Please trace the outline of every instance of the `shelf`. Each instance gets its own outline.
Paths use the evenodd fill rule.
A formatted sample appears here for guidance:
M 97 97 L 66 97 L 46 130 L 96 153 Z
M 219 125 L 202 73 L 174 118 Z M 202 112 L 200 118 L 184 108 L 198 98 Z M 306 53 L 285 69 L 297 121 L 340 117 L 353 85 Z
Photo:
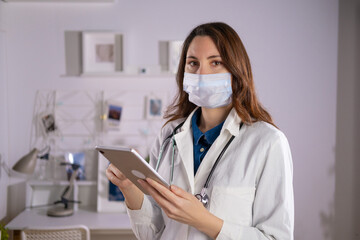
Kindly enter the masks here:
M 69 181 L 63 180 L 31 180 L 27 183 L 32 186 L 64 186 L 69 185 Z M 97 185 L 97 181 L 93 180 L 95 181 L 76 181 L 76 184 L 79 186 L 93 186 Z
M 102 73 L 85 73 L 77 76 L 73 75 L 66 75 L 66 74 L 59 76 L 62 78 L 76 77 L 85 78 L 97 78 L 101 77 L 112 78 L 122 77 L 120 78 L 127 77 L 134 77 L 138 78 L 140 77 L 145 78 L 149 78 L 168 77 L 175 77 L 175 75 L 174 73 L 166 72 L 154 74 L 143 74 L 139 73 L 137 74 L 133 74 L 121 72 L 112 72 L 106 73 L 108 72 L 104 72 Z

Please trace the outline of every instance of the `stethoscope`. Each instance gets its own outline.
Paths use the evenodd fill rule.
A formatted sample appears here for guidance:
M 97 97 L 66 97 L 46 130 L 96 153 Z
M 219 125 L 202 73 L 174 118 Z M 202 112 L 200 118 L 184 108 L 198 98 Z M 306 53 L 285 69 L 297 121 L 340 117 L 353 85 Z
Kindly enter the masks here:
M 207 206 L 209 202 L 209 197 L 207 194 L 207 189 L 212 176 L 214 171 L 223 155 L 235 137 L 236 136 L 232 135 L 218 156 L 213 166 L 212 166 L 211 170 L 203 187 L 200 193 L 196 194 L 195 197 L 202 203 L 204 207 L 208 207 Z M 172 141 L 172 155 L 171 159 L 170 180 L 170 185 L 171 185 L 173 181 L 174 163 L 174 159 L 176 143 L 174 138 L 174 134 L 175 136 L 177 130 L 183 126 L 184 122 L 183 122 L 176 126 L 173 131 L 170 135 L 166 137 L 161 146 L 157 162 L 155 169 L 157 172 L 160 165 L 161 160 L 165 145 L 168 141 Z M 243 126 L 243 122 L 241 122 L 239 127 L 239 131 L 240 131 L 242 126 Z

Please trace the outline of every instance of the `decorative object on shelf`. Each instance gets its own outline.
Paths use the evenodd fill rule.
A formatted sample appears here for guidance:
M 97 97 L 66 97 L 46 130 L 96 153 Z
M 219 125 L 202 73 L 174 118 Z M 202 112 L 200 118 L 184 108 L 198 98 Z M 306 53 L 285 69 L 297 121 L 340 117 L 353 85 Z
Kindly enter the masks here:
M 148 66 L 140 67 L 138 73 L 141 74 L 153 74 L 151 75 L 161 74 L 161 66 L 159 65 L 150 65 Z
M 105 132 L 111 130 L 113 130 L 118 131 L 119 129 L 123 108 L 121 103 L 110 100 L 109 100 L 105 102 L 105 106 L 104 108 L 105 110 L 101 118 L 103 121 L 103 129 Z
M 9 232 L 8 234 L 9 229 L 5 227 L 6 226 L 1 223 L 0 224 L 0 239 L 3 240 L 8 240 L 9 238 Z
M 122 71 L 122 35 L 111 32 L 82 32 L 83 54 L 83 73 L 88 73 L 111 72 Z
M 182 47 L 183 43 L 183 41 L 160 41 L 159 44 L 159 62 L 161 66 L 162 71 L 167 71 L 172 73 L 176 73 L 178 69 L 178 65 Z
M 85 156 L 84 152 L 67 152 L 66 154 L 65 152 L 65 157 L 67 164 L 67 169 L 66 169 L 68 176 L 68 180 L 73 176 L 74 168 L 75 165 L 79 167 L 76 167 L 76 174 L 75 176 L 76 180 L 86 180 L 85 167 Z

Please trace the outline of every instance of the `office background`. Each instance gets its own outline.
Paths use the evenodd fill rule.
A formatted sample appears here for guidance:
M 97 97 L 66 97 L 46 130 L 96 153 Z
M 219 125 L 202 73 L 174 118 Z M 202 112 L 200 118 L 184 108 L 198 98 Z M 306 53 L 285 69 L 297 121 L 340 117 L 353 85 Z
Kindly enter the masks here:
M 114 3 L 0 3 L 1 57 L 0 64 L 0 153 L 4 162 L 11 166 L 23 155 L 29 151 L 30 132 L 35 94 L 38 89 L 77 90 L 105 90 L 118 87 L 135 90 L 141 77 L 99 78 L 65 77 L 64 31 L 109 30 L 120 32 L 124 37 L 124 65 L 149 66 L 158 64 L 158 42 L 162 40 L 175 40 L 184 39 L 191 29 L 198 24 L 211 21 L 224 21 L 233 27 L 241 37 L 251 60 L 257 92 L 261 101 L 273 116 L 276 124 L 288 137 L 293 154 L 295 202 L 295 239 L 317 239 L 360 239 L 360 212 L 355 200 L 360 198 L 358 170 L 360 166 L 355 160 L 359 153 L 360 134 L 358 125 L 360 118 L 359 104 L 360 76 L 360 2 L 355 0 L 288 1 L 284 0 L 266 1 L 231 0 L 227 1 L 201 0 L 166 1 L 162 0 L 144 1 L 130 1 L 118 0 Z M 24 192 L 6 190 L 18 180 L 9 179 L 1 167 L 0 192 L 0 219 L 8 221 L 24 209 Z M 173 82 L 164 82 L 150 77 L 143 87 L 166 90 L 175 86 Z

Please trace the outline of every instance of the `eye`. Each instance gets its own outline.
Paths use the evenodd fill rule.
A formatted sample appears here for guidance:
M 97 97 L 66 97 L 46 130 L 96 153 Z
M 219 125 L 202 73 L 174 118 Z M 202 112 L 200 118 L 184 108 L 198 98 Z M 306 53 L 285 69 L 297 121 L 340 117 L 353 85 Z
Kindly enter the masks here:
M 214 61 L 211 63 L 215 66 L 218 66 L 222 64 L 222 62 L 220 61 Z
M 193 61 L 191 61 L 187 63 L 189 66 L 194 67 L 198 65 L 197 62 Z

